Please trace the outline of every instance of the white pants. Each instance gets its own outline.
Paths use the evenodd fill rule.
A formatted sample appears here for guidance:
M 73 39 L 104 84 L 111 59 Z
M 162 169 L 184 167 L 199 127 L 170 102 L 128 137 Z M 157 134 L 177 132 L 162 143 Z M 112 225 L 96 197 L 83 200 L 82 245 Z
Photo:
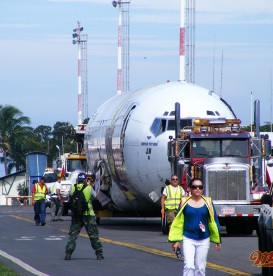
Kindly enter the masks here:
M 210 246 L 210 240 L 209 238 L 202 240 L 195 240 L 187 238 L 188 237 L 183 237 L 183 249 L 184 261 L 183 276 L 204 276 L 205 274 L 206 263 L 208 251 Z

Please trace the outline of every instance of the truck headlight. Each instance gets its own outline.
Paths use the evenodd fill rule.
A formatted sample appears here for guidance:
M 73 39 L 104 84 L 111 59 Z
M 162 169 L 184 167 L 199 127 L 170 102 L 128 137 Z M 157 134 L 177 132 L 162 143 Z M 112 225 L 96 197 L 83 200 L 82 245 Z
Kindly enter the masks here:
M 263 194 L 264 193 L 253 193 L 252 196 L 253 200 L 260 200 Z

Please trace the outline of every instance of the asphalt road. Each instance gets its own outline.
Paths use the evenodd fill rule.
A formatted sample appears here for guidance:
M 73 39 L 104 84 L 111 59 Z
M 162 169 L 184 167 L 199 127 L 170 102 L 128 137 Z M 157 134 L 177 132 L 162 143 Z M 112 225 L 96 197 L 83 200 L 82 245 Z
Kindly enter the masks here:
M 162 234 L 160 228 L 160 220 L 156 218 L 120 218 L 102 219 L 99 226 L 100 236 L 103 243 L 105 259 L 101 261 L 97 260 L 84 229 L 77 241 L 77 247 L 70 262 L 64 260 L 67 235 L 70 223 L 70 216 L 63 217 L 64 221 L 52 222 L 48 212 L 45 226 L 35 226 L 33 220 L 33 206 L 0 206 L 0 260 L 13 268 L 21 275 L 49 275 L 53 276 L 64 275 L 70 276 L 75 275 L 146 275 L 181 275 L 183 260 L 177 258 L 171 250 L 171 245 L 167 240 L 167 236 Z M 251 252 L 258 249 L 258 240 L 256 235 L 232 237 L 227 236 L 223 228 L 222 237 L 222 249 L 217 253 L 212 243 L 209 254 L 206 274 L 215 276 L 230 275 L 261 275 L 261 269 L 253 266 L 249 258 Z

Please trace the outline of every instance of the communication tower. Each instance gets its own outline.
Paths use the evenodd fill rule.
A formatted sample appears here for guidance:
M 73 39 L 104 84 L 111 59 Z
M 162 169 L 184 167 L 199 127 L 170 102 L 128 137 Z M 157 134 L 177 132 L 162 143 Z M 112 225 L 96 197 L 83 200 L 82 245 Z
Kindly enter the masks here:
M 185 63 L 186 67 L 186 81 L 192 83 L 196 82 L 195 81 L 195 1 L 197 0 L 186 0 L 185 8 L 185 27 L 186 57 Z
M 129 21 L 129 7 L 131 1 L 120 0 L 118 1 L 112 1 L 113 8 L 118 6 L 118 58 L 117 81 L 117 94 L 120 94 L 124 92 L 129 91 L 129 46 L 129 40 L 130 36 L 129 29 L 130 26 Z
M 84 123 L 84 120 L 88 118 L 88 92 L 87 69 L 87 42 L 88 38 L 87 34 L 81 34 L 82 30 L 83 32 L 83 27 L 80 26 L 80 22 L 78 20 L 78 27 L 73 29 L 72 38 L 73 36 L 73 44 L 78 44 L 78 123 L 78 127 Z

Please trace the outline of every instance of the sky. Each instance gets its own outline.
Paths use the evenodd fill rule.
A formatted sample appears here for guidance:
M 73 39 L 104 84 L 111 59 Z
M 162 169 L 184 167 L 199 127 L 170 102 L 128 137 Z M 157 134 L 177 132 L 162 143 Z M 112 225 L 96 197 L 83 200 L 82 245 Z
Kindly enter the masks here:
M 83 33 L 88 34 L 88 113 L 89 117 L 104 101 L 116 94 L 118 8 L 113 7 L 110 0 L 0 0 L 1 15 L 0 22 L 0 70 L 1 96 L 0 105 L 14 105 L 31 119 L 31 126 L 47 125 L 52 126 L 58 121 L 69 122 L 76 126 L 78 102 L 77 93 L 77 45 L 72 45 L 72 29 L 76 27 L 79 20 L 84 28 Z M 211 90 L 222 96 L 231 106 L 244 125 L 251 124 L 251 100 L 259 99 L 261 110 L 261 124 L 272 121 L 273 22 L 273 0 L 196 0 L 195 83 Z M 164 83 L 168 80 L 176 81 L 179 77 L 179 44 L 180 0 L 131 0 L 130 9 L 130 89 L 135 90 L 146 86 Z
M 72 45 L 72 29 L 76 27 L 79 20 L 84 28 L 84 33 L 88 35 L 88 113 L 89 117 L 105 100 L 116 94 L 117 42 L 118 8 L 113 8 L 110 0 L 2 0 L 0 4 L 1 15 L 0 22 L 0 57 L 1 105 L 16 105 L 31 121 L 31 126 L 46 125 L 53 126 L 56 121 L 69 121 L 75 126 L 77 122 L 77 45 Z M 273 47 L 273 0 L 228 0 L 196 0 L 196 28 L 195 83 L 214 91 L 225 99 L 233 108 L 237 116 L 246 125 L 250 123 L 251 117 L 250 111 L 251 99 L 259 99 L 261 106 L 261 124 L 272 121 L 272 93 Z M 163 83 L 169 80 L 178 81 L 179 73 L 179 44 L 180 0 L 167 1 L 157 0 L 131 0 L 130 9 L 130 89 L 134 90 L 146 86 Z

